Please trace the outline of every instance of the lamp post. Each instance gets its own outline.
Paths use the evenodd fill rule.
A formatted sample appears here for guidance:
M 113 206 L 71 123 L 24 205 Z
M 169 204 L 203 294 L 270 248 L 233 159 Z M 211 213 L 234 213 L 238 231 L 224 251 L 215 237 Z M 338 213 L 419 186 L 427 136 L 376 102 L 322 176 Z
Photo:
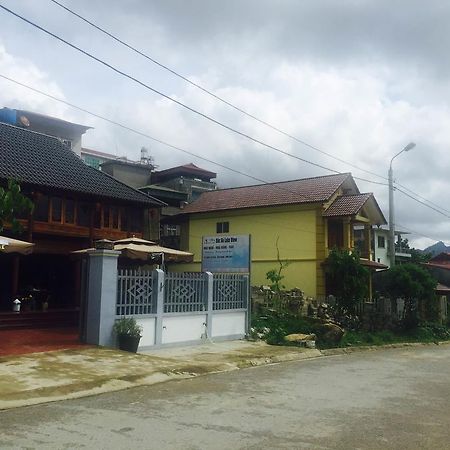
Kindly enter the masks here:
M 389 185 L 389 236 L 390 238 L 389 243 L 389 247 L 390 267 L 393 267 L 395 264 L 395 235 L 394 212 L 394 198 L 393 177 L 393 173 L 392 166 L 393 160 L 403 152 L 407 152 L 414 148 L 416 144 L 412 142 L 406 146 L 391 159 L 390 164 L 388 175 Z

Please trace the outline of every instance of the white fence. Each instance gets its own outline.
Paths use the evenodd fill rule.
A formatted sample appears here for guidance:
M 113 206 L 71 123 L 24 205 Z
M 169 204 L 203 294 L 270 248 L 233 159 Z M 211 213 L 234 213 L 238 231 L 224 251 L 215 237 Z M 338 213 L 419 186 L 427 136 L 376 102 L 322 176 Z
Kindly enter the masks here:
M 248 275 L 236 274 L 188 273 L 165 273 L 160 270 L 150 271 L 119 269 L 118 274 L 116 317 L 133 316 L 143 328 L 143 334 L 140 344 L 139 350 L 158 345 L 192 342 L 210 339 L 233 339 L 245 337 L 248 329 L 249 281 Z

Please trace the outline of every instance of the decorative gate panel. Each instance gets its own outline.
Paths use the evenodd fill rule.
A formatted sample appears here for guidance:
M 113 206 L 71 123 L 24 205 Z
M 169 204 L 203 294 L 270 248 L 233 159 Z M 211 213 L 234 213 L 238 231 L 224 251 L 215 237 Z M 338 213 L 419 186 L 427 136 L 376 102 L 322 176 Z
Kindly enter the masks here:
M 156 294 L 154 286 L 155 282 L 154 277 L 155 272 L 129 269 L 119 269 L 118 274 L 118 293 L 116 313 L 117 316 L 143 315 L 156 313 Z

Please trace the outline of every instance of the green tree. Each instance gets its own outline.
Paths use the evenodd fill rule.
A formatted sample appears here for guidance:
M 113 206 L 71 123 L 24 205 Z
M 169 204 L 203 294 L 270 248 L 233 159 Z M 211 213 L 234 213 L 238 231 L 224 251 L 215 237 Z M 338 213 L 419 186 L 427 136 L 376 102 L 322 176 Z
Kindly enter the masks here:
M 18 219 L 21 215 L 32 211 L 33 207 L 32 201 L 22 194 L 19 183 L 13 180 L 9 180 L 6 188 L 0 187 L 0 232 L 2 232 L 6 224 L 10 224 L 14 233 L 20 231 L 20 224 Z
M 396 241 L 395 246 L 396 251 L 401 251 L 408 250 L 411 255 L 410 263 L 417 264 L 425 263 L 430 260 L 432 255 L 428 253 L 424 253 L 424 252 L 411 247 L 410 246 L 408 239 L 404 239 L 400 237 L 400 242 Z
M 358 254 L 347 250 L 333 249 L 330 254 L 327 260 L 327 281 L 332 293 L 336 298 L 337 307 L 343 311 L 350 313 L 354 313 L 357 304 L 368 295 L 369 275 L 369 271 L 362 265 Z
M 418 325 L 418 311 L 422 312 L 427 320 L 431 319 L 434 313 L 436 302 L 434 289 L 438 283 L 430 274 L 427 270 L 416 264 L 409 263 L 395 266 L 386 271 L 381 278 L 380 292 L 393 300 L 402 297 L 405 301 L 405 313 L 404 324 L 406 328 L 412 328 Z M 418 310 L 416 309 L 417 304 Z

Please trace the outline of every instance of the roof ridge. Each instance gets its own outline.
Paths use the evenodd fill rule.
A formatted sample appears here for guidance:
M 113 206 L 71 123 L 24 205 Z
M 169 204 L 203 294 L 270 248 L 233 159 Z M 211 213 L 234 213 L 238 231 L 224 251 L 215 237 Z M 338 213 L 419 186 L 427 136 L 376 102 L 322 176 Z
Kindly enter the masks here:
M 226 188 L 217 189 L 213 191 L 207 191 L 204 193 L 213 192 L 219 192 L 246 188 L 277 185 L 300 181 L 315 180 L 313 179 L 326 178 L 335 177 L 344 175 L 348 176 L 352 176 L 350 172 L 344 172 L 342 173 L 338 173 L 334 174 L 311 177 L 301 178 L 297 179 L 280 181 L 268 182 L 262 182 L 259 184 L 255 184 L 242 186 L 238 186 Z

